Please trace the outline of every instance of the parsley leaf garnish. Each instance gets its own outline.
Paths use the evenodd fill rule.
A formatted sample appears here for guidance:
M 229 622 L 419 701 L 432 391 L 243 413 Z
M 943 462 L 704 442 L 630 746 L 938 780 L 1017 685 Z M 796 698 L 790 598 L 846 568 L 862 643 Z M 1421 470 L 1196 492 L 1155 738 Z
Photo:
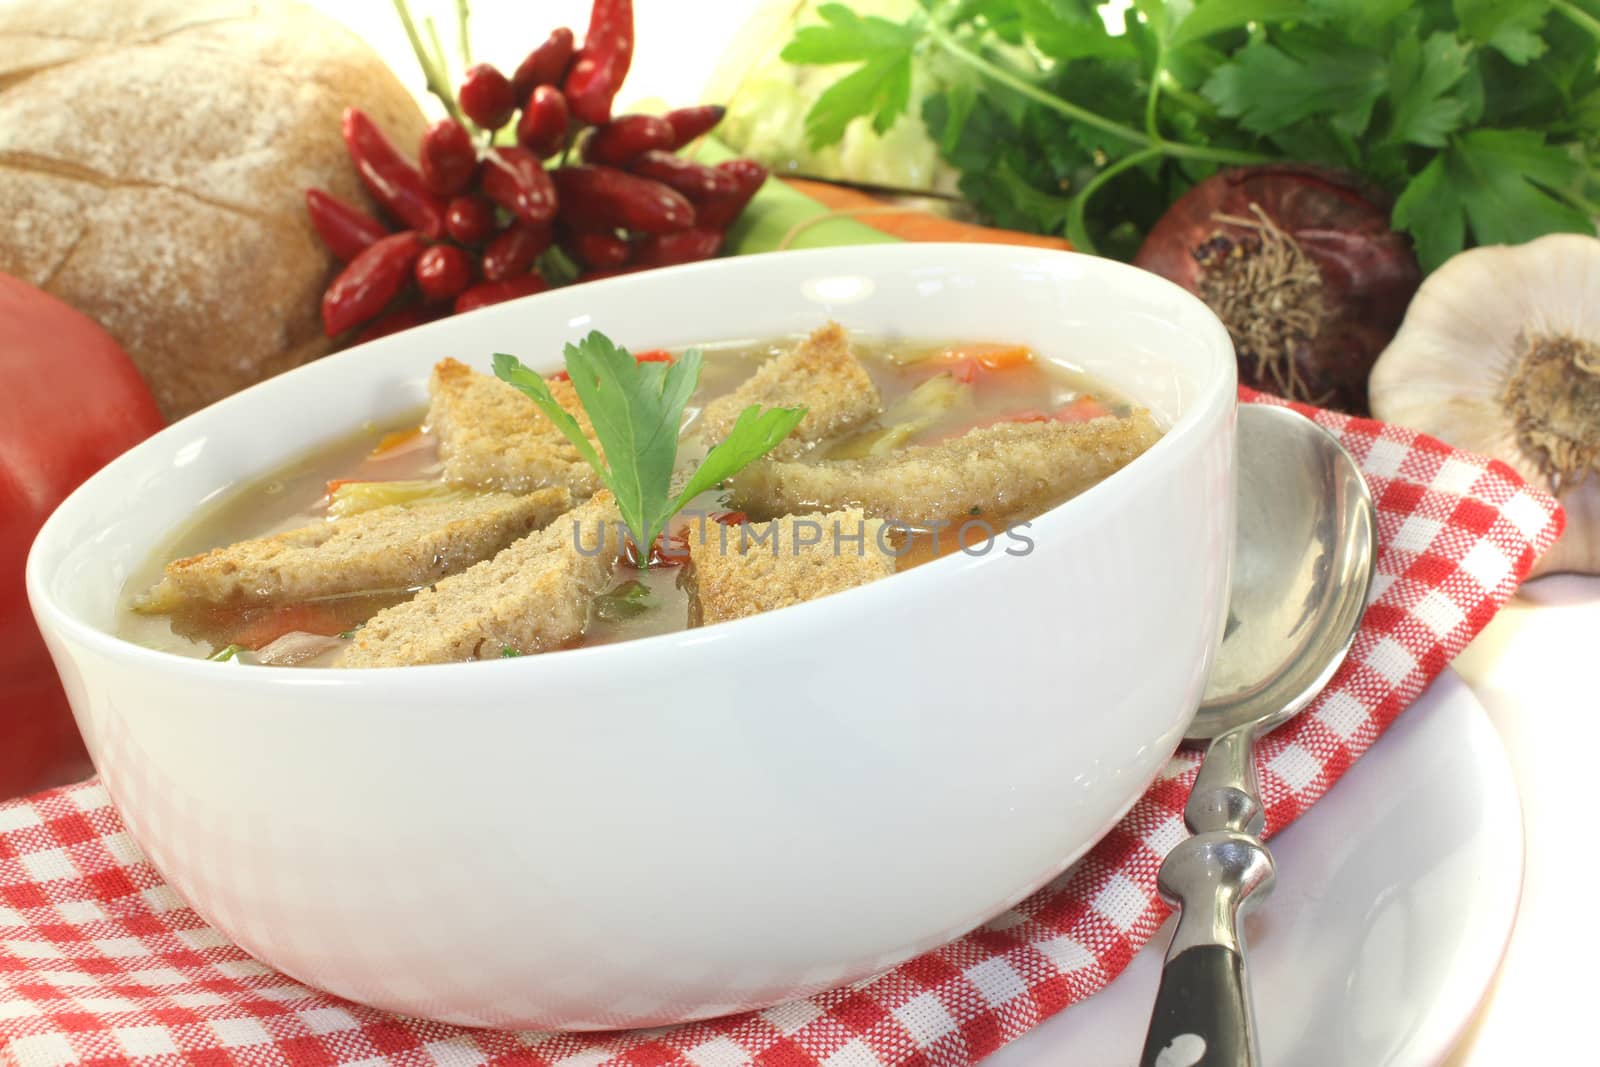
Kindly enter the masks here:
M 669 520 L 697 494 L 726 479 L 772 449 L 792 431 L 806 413 L 805 407 L 760 408 L 754 405 L 742 411 L 725 439 L 713 447 L 676 496 L 670 495 L 683 412 L 699 381 L 702 354 L 693 348 L 672 362 L 639 361 L 597 330 L 578 343 L 564 346 L 565 367 L 604 454 L 603 461 L 572 415 L 555 400 L 543 378 L 506 353 L 494 354 L 494 374 L 529 397 L 584 457 L 616 499 L 617 508 L 639 548 L 640 567 L 648 566 L 648 549 Z

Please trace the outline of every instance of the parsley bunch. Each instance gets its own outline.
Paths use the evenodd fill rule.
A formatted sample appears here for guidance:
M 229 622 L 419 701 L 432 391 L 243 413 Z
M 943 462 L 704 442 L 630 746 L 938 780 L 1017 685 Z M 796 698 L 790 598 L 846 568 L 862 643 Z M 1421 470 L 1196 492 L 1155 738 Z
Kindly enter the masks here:
M 962 171 L 962 193 L 999 226 L 1067 235 L 1079 248 L 1130 257 L 1142 236 L 1181 192 L 1222 165 L 1291 160 L 1347 168 L 1394 195 L 1393 226 L 1410 234 L 1426 270 L 1472 243 L 1520 242 L 1553 231 L 1594 232 L 1600 201 L 1595 152 L 1600 145 L 1600 0 L 1138 0 L 1108 29 L 1109 10 L 1126 6 L 1082 0 L 919 0 L 922 7 L 904 22 L 857 15 L 836 2 L 818 8 L 822 23 L 800 29 L 782 54 L 790 63 L 856 65 L 817 100 L 806 121 L 813 147 L 834 143 L 857 117 L 884 131 L 908 108 L 913 65 L 923 65 L 942 89 L 924 100 L 921 118 L 947 160 Z
M 649 549 L 670 518 L 697 495 L 721 483 L 781 443 L 807 413 L 805 407 L 744 408 L 724 440 L 714 445 L 677 494 L 671 493 L 683 412 L 698 383 L 702 354 L 693 348 L 672 362 L 641 362 L 596 330 L 578 343 L 564 346 L 566 370 L 605 456 L 603 460 L 572 415 L 556 401 L 543 378 L 509 354 L 497 353 L 492 360 L 496 376 L 526 394 L 576 448 L 615 497 L 617 508 L 633 537 L 641 567 L 648 566 Z

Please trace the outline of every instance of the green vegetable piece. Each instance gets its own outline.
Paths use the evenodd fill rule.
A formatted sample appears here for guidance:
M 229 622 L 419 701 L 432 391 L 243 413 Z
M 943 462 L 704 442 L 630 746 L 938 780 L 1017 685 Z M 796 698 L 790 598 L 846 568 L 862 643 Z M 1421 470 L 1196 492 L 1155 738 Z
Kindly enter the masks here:
M 525 655 L 519 650 L 510 646 L 503 646 L 500 653 L 501 658 L 517 658 Z
M 696 494 L 727 478 L 772 449 L 791 432 L 805 414 L 805 408 L 744 409 L 726 439 L 710 450 L 679 496 L 669 499 L 683 411 L 697 384 L 701 365 L 700 351 L 692 349 L 673 362 L 640 362 L 597 330 L 577 344 L 568 344 L 564 351 L 567 371 L 607 459 L 603 462 L 574 419 L 555 401 L 542 377 L 525 367 L 516 357 L 500 352 L 494 356 L 494 374 L 528 396 L 573 444 L 611 492 L 637 546 L 641 567 L 648 566 L 648 548 L 669 520 Z
M 594 605 L 597 616 L 604 621 L 619 621 L 638 616 L 656 605 L 655 599 L 648 586 L 637 580 L 630 580 L 595 598 Z
M 881 418 L 886 426 L 849 437 L 828 451 L 828 459 L 849 459 L 888 454 L 903 446 L 911 437 L 932 425 L 945 413 L 970 399 L 972 387 L 956 381 L 951 373 L 942 373 L 925 380 L 894 404 Z
M 241 652 L 248 651 L 244 646 L 237 644 L 230 644 L 207 657 L 208 660 L 216 662 L 224 662 L 237 660 Z

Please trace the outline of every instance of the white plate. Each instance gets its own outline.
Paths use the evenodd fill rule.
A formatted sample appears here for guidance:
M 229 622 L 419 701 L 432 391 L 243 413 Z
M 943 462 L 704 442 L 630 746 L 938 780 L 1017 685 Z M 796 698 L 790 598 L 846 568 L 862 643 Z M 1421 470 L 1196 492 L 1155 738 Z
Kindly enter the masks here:
M 1456 1042 L 1494 976 L 1515 919 L 1524 866 L 1521 808 L 1508 760 L 1480 704 L 1458 676 L 1448 670 L 1311 811 L 1271 842 L 1278 869 L 1278 887 L 1245 921 L 1262 1056 L 1265 1067 L 1412 1067 L 1438 1063 Z M 1020 1067 L 1038 1064 L 1121 1067 L 1137 1062 L 1169 930 L 1164 927 L 1109 988 L 1055 1017 L 986 1060 L 986 1067 Z

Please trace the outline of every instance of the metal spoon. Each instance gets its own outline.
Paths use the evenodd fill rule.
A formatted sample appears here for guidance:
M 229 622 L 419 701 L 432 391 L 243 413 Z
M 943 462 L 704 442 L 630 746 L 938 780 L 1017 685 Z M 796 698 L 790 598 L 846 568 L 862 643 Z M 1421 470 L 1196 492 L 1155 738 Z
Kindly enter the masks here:
M 1187 733 L 1186 742 L 1210 742 L 1184 815 L 1192 836 L 1172 849 L 1158 872 L 1158 890 L 1181 912 L 1166 959 L 1140 1067 L 1244 1067 L 1258 1063 L 1249 990 L 1237 924 L 1240 906 L 1253 893 L 1269 889 L 1274 877 L 1273 860 L 1258 837 L 1265 825 L 1251 756 L 1255 738 L 1298 713 L 1322 690 L 1347 653 L 1364 610 L 1374 568 L 1376 537 L 1372 499 L 1355 463 L 1332 435 L 1288 409 L 1249 404 L 1238 411 L 1238 515 L 1227 627 L 1201 707 Z

